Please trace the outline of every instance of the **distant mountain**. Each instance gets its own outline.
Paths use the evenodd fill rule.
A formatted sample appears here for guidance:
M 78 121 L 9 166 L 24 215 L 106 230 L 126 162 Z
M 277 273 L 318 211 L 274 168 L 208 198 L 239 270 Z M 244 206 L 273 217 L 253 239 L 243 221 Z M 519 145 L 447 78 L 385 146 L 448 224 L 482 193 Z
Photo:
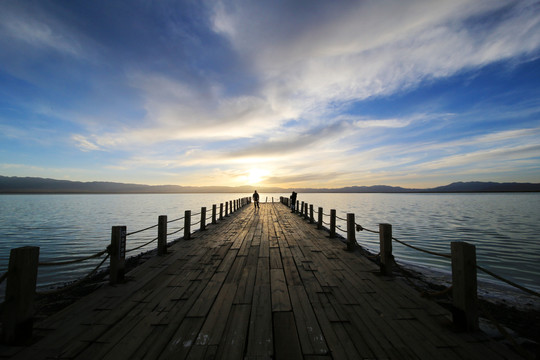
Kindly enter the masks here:
M 13 193 L 117 193 L 251 193 L 255 188 L 260 193 L 278 193 L 289 192 L 294 190 L 274 187 L 242 186 L 238 187 L 216 186 L 197 186 L 160 185 L 154 186 L 148 185 L 107 182 L 83 182 L 30 177 L 10 177 L 0 176 L 0 193 L 6 194 Z M 339 188 L 295 188 L 294 191 L 301 193 L 443 193 L 476 192 L 540 192 L 540 183 L 508 183 L 486 182 L 456 182 L 448 185 L 427 189 L 411 189 L 383 185 L 369 186 L 355 186 Z

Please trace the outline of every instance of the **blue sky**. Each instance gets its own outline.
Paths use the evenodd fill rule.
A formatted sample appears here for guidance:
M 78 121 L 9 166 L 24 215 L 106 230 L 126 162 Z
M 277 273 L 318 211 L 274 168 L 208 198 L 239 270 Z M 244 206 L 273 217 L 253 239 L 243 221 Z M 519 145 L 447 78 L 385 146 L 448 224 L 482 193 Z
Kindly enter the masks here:
M 0 174 L 6 176 L 34 176 L 82 181 L 111 181 L 151 184 L 307 187 L 332 187 L 385 184 L 412 187 L 430 187 L 458 181 L 540 182 L 540 5 L 538 1 L 475 0 L 423 1 L 165 1 L 4 1 L 0 2 Z

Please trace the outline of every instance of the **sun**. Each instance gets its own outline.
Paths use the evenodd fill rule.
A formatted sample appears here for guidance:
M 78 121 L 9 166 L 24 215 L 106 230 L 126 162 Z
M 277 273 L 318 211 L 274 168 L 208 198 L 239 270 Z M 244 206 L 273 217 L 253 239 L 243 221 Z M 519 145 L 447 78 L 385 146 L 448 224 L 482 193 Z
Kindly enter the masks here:
M 268 173 L 268 171 L 266 170 L 255 168 L 251 168 L 248 173 L 247 180 L 249 184 L 254 185 L 260 183 Z

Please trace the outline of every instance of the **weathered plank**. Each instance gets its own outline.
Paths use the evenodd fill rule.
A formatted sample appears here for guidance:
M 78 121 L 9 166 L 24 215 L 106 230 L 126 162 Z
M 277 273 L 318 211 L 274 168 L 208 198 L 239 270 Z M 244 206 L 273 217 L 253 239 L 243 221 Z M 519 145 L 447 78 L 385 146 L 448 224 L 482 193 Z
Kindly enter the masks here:
M 0 356 L 19 359 L 71 358 L 84 359 L 153 359 L 157 358 L 194 359 L 236 358 L 253 359 L 289 358 L 322 359 L 395 358 L 406 359 L 519 358 L 481 334 L 455 334 L 448 325 L 448 312 L 424 298 L 400 280 L 376 275 L 377 266 L 356 252 L 346 252 L 343 241 L 328 238 L 326 233 L 280 204 L 263 204 L 256 214 L 251 206 L 242 208 L 204 231 L 194 233 L 189 241 L 178 241 L 165 256 L 152 258 L 128 274 L 126 283 L 113 286 L 106 285 L 86 298 L 38 324 L 35 333 L 44 338 L 29 348 L 0 350 Z

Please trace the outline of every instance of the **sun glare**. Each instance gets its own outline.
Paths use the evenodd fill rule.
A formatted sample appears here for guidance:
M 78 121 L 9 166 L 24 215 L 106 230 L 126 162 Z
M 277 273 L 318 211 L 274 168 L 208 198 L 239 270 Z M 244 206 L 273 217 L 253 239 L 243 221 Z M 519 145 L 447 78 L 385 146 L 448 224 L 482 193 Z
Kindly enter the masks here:
M 253 168 L 249 170 L 248 177 L 248 183 L 252 185 L 260 183 L 264 178 L 267 175 L 268 171 L 256 168 Z

